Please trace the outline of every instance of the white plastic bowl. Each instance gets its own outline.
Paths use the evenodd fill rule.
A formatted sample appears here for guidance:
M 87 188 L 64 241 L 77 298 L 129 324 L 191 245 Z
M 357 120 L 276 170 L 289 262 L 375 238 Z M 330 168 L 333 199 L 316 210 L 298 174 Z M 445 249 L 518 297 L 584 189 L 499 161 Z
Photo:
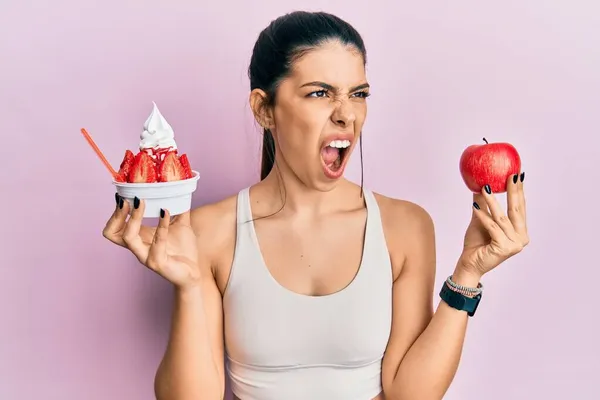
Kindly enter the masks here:
M 168 182 L 148 183 L 124 183 L 113 181 L 117 192 L 120 196 L 129 202 L 131 212 L 133 205 L 134 198 L 137 197 L 145 202 L 144 218 L 158 218 L 160 215 L 160 209 L 162 208 L 169 211 L 172 216 L 184 213 L 191 209 L 192 194 L 197 189 L 197 185 L 200 175 L 198 171 L 193 171 L 193 177 L 185 180 Z

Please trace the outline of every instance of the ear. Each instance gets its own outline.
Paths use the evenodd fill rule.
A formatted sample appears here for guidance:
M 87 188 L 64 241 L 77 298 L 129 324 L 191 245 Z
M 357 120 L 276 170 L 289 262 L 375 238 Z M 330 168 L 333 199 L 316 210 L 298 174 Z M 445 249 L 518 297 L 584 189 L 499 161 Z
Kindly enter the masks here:
M 265 129 L 271 129 L 273 126 L 273 120 L 271 110 L 270 111 L 266 105 L 267 103 L 267 94 L 261 89 L 255 89 L 251 91 L 249 99 L 251 109 L 257 122 Z

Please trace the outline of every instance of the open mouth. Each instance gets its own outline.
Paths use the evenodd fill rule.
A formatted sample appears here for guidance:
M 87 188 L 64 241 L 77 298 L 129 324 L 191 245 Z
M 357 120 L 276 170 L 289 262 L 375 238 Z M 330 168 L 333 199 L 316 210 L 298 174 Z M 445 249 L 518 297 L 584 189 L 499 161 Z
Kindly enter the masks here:
M 334 140 L 322 149 L 321 154 L 325 169 L 325 174 L 331 178 L 337 178 L 343 172 L 343 168 L 345 164 L 346 157 L 349 151 L 351 144 L 350 140 Z

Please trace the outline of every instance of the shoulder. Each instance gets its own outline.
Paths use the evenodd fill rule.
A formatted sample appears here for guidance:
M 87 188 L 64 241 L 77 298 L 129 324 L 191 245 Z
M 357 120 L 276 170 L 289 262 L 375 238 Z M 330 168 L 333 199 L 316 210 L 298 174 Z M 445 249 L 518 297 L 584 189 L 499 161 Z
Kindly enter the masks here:
M 206 204 L 191 211 L 191 223 L 194 230 L 198 236 L 208 234 L 213 235 L 218 231 L 227 231 L 227 226 L 231 227 L 235 225 L 237 204 L 237 194 L 215 202 Z
M 393 198 L 377 193 L 373 193 L 380 209 L 381 217 L 384 228 L 396 234 L 403 234 L 410 233 L 412 236 L 432 233 L 434 229 L 434 225 L 433 220 L 429 212 L 423 207 L 413 202 L 406 200 Z
M 206 204 L 192 210 L 190 217 L 192 227 L 198 240 L 199 251 L 204 257 L 208 258 L 213 266 L 225 255 L 232 251 L 235 244 L 237 207 L 237 194 L 215 202 Z
M 428 211 L 423 207 L 411 201 L 393 198 L 377 193 L 373 193 L 380 209 L 381 218 L 385 239 L 393 266 L 394 278 L 398 277 L 405 264 L 415 264 L 407 261 L 431 258 L 435 251 L 435 232 L 433 219 Z

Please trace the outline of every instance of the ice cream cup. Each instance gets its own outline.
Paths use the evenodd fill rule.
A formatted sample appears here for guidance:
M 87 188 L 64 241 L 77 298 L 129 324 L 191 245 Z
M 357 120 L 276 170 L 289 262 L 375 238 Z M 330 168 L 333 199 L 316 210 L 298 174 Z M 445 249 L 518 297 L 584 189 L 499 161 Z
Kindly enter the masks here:
M 133 211 L 133 201 L 136 196 L 145 203 L 144 218 L 156 218 L 160 216 L 160 209 L 162 208 L 168 211 L 172 216 L 184 213 L 191 209 L 192 194 L 197 189 L 197 185 L 200 175 L 198 171 L 193 171 L 193 177 L 185 180 L 168 182 L 146 183 L 124 183 L 113 181 L 119 195 L 130 203 L 129 209 Z

